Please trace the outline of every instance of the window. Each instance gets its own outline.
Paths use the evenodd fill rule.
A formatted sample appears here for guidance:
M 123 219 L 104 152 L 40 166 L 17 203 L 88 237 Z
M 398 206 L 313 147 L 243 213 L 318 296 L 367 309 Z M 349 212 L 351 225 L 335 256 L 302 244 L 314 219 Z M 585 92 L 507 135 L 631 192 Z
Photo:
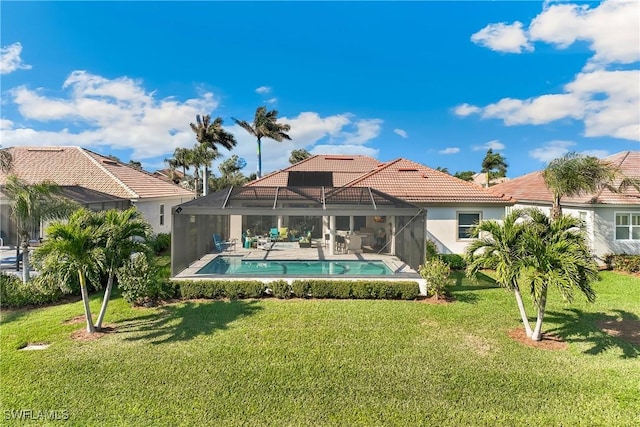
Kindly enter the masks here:
M 159 225 L 163 226 L 164 224 L 164 209 L 165 205 L 164 204 L 160 204 L 159 224 Z
M 640 240 L 640 213 L 616 213 L 616 231 L 615 240 Z
M 472 227 L 479 223 L 482 215 L 478 212 L 457 212 L 458 224 L 457 239 L 469 239 Z

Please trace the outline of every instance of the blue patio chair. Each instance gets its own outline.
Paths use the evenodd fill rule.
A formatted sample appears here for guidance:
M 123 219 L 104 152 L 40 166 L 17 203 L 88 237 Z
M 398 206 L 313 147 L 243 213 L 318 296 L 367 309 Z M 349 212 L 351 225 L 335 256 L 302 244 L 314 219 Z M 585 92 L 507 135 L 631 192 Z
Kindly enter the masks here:
M 279 232 L 278 228 L 271 228 L 270 231 L 270 238 L 275 241 L 277 241 L 279 238 Z
M 227 242 L 223 241 L 222 240 L 219 234 L 215 233 L 213 235 L 213 240 L 214 246 L 217 251 L 218 252 L 222 252 L 228 249 L 232 244 L 231 242 Z

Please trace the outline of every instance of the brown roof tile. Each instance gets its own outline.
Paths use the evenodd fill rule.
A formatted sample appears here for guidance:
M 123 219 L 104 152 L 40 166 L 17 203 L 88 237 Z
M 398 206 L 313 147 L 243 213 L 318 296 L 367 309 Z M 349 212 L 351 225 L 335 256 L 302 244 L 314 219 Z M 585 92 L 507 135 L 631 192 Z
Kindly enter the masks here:
M 519 201 L 526 201 L 552 203 L 553 198 L 542 177 L 542 171 L 537 171 L 491 187 L 489 191 L 495 194 L 505 194 L 514 198 Z M 603 189 L 596 193 L 583 194 L 571 197 L 564 197 L 561 202 L 571 204 L 625 204 L 640 205 L 640 192 L 632 188 L 627 188 L 621 193 L 614 193 L 607 189 Z M 629 177 L 640 178 L 640 151 L 625 151 L 610 156 L 603 159 L 620 169 L 623 174 Z
M 157 178 L 146 172 L 136 170 L 122 163 L 80 147 L 74 146 L 64 146 L 50 147 L 14 147 L 6 149 L 13 155 L 13 169 L 11 173 L 30 183 L 41 182 L 46 180 L 54 182 L 59 185 L 71 186 L 76 185 L 122 198 L 133 199 L 176 196 L 186 197 L 195 196 L 192 192 Z M 0 173 L 0 185 L 6 183 L 6 174 Z

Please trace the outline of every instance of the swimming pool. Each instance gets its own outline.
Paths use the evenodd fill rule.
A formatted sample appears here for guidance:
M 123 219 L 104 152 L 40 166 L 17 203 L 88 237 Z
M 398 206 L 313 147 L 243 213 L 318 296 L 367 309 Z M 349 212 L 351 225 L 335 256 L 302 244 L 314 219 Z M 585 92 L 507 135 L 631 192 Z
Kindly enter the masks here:
M 375 260 L 284 260 L 245 260 L 240 257 L 226 256 L 218 256 L 195 273 L 200 274 L 237 275 L 260 276 L 317 276 L 321 275 L 354 276 L 383 276 L 395 274 L 383 261 Z

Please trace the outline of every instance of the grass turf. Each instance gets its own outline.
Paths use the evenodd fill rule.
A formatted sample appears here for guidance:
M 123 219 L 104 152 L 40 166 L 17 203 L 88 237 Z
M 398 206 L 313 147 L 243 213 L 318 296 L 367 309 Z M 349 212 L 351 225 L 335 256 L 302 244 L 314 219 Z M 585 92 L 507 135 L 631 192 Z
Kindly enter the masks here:
M 591 305 L 578 295 L 572 305 L 563 304 L 556 293 L 551 295 L 544 331 L 556 333 L 569 343 L 569 350 L 555 351 L 532 348 L 511 340 L 506 332 L 521 325 L 512 295 L 492 284 L 488 277 L 473 285 L 458 274 L 452 291 L 458 302 L 440 305 L 401 301 L 328 300 L 190 301 L 149 309 L 130 308 L 119 298 L 112 301 L 106 321 L 118 330 L 93 341 L 74 341 L 69 336 L 85 324 L 63 324 L 66 320 L 82 314 L 81 302 L 24 311 L 4 312 L 0 329 L 0 400 L 2 423 L 12 424 L 11 410 L 66 411 L 69 425 L 385 425 L 551 425 L 628 426 L 640 424 L 640 347 L 602 333 L 595 325 L 598 320 L 623 317 L 637 319 L 640 314 L 640 279 L 604 271 L 603 280 L 595 285 L 599 300 Z M 51 347 L 41 351 L 17 351 L 25 343 L 51 342 Z M 92 299 L 92 310 L 99 310 L 100 294 Z

